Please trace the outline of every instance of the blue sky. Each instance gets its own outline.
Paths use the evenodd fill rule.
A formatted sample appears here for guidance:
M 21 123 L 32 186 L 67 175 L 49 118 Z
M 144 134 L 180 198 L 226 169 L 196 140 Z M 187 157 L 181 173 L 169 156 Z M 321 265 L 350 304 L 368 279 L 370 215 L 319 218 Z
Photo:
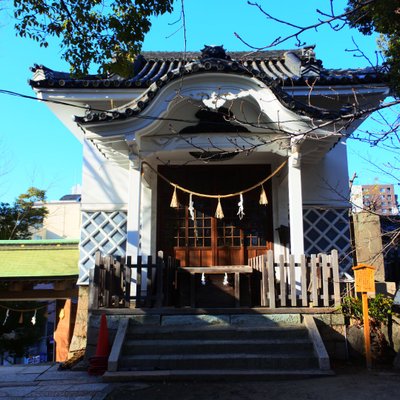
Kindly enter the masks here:
M 10 202 L 32 185 L 47 190 L 49 200 L 55 200 L 68 193 L 73 185 L 81 182 L 81 145 L 57 119 L 43 103 L 0 94 L 2 121 L 0 128 L 0 201 Z M 266 46 L 278 36 L 284 37 L 294 31 L 268 19 L 244 0 L 185 0 L 187 50 L 198 51 L 206 44 L 224 45 L 227 51 L 245 51 L 249 49 L 234 36 L 235 31 L 248 42 L 256 46 Z M 13 21 L 7 10 L 0 12 L 0 89 L 8 90 L 30 95 L 34 94 L 27 82 L 31 75 L 29 68 L 35 63 L 57 70 L 68 71 L 69 66 L 61 60 L 58 44 L 54 41 L 49 48 L 44 49 L 27 39 L 17 38 L 13 30 Z M 353 68 L 367 66 L 367 61 L 345 50 L 355 48 L 352 38 L 371 59 L 375 60 L 375 37 L 364 37 L 356 31 L 342 30 L 336 33 L 326 26 L 303 34 L 301 38 L 307 45 L 315 44 L 317 57 L 322 60 L 325 68 Z M 144 41 L 143 51 L 169 50 L 184 51 L 183 29 L 177 30 L 182 23 L 171 24 L 179 19 L 181 7 L 178 0 L 173 14 L 154 19 L 152 28 Z M 366 145 L 349 142 L 349 173 L 357 172 L 359 177 L 355 183 L 362 184 L 377 181 L 389 184 L 392 180 L 383 176 L 364 159 L 370 159 L 379 165 L 394 157 L 393 153 L 379 151 Z M 308 25 L 317 21 L 316 8 L 328 11 L 329 0 L 309 0 L 300 3 L 292 0 L 282 2 L 259 0 L 260 4 L 274 16 L 302 25 Z M 295 48 L 295 40 L 290 40 L 275 48 L 282 49 Z M 345 1 L 337 0 L 337 10 L 341 11 Z

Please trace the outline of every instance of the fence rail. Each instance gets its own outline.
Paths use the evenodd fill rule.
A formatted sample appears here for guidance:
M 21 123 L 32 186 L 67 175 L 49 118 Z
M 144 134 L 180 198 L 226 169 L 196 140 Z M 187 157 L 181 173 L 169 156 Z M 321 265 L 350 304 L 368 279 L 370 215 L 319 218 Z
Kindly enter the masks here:
M 132 264 L 132 257 L 129 256 L 125 258 L 101 255 L 98 251 L 95 257 L 95 265 L 94 269 L 90 270 L 90 309 L 109 308 L 128 308 L 133 304 L 136 308 L 141 307 L 158 307 L 171 305 L 174 301 L 176 288 L 175 285 L 175 272 L 178 265 L 175 259 L 168 258 L 166 262 L 158 256 L 155 263 L 153 263 L 153 257 L 149 256 L 146 263 L 142 263 L 142 257 L 138 255 L 136 264 Z
M 285 261 L 284 256 L 280 256 L 277 263 L 274 260 L 274 253 L 270 250 L 266 254 L 255 257 L 249 260 L 249 263 L 256 275 L 255 279 L 259 281 L 260 295 L 260 306 L 274 308 L 283 307 L 328 307 L 340 305 L 340 292 L 339 273 L 338 252 L 334 249 L 330 255 L 324 254 L 312 255 L 309 257 L 302 255 L 299 263 L 296 263 L 293 255 L 289 256 L 289 260 Z

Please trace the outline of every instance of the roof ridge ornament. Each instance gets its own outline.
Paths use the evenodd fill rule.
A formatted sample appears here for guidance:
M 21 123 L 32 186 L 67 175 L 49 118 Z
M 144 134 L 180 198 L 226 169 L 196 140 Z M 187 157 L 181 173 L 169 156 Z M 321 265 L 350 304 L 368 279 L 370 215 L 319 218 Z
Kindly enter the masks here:
M 231 57 L 226 54 L 226 50 L 224 49 L 223 45 L 217 46 L 219 45 L 204 45 L 204 47 L 201 51 L 200 61 L 201 60 L 212 58 L 214 58 L 226 60 L 231 60 Z
M 307 46 L 302 49 L 302 56 L 300 69 L 300 73 L 301 77 L 306 78 L 310 78 L 312 77 L 317 78 L 321 77 L 320 76 L 322 65 L 322 61 L 315 58 L 315 54 L 314 49 L 316 45 Z

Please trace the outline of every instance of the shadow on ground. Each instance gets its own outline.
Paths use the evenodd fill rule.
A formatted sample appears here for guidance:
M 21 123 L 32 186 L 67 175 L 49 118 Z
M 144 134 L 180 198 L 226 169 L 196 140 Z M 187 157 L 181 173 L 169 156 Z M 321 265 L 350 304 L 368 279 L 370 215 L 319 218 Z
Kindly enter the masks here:
M 309 400 L 313 399 L 334 400 L 340 399 L 363 400 L 375 399 L 386 400 L 398 398 L 400 391 L 400 372 L 393 370 L 389 367 L 381 367 L 369 371 L 360 363 L 338 363 L 332 366 L 336 374 L 331 377 L 267 381 L 205 382 L 177 382 L 155 383 L 116 383 L 112 392 L 105 398 L 109 400 L 202 400 L 264 400 L 268 399 L 285 400 L 292 398 L 299 400 Z

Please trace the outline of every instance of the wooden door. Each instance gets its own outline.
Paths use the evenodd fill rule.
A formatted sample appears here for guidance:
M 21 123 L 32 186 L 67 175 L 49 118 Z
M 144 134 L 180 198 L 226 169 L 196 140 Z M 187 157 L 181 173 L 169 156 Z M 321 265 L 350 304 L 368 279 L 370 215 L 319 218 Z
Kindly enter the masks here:
M 215 212 L 217 205 L 217 200 L 193 196 L 195 212 L 194 219 L 191 218 L 188 207 L 189 195 L 178 190 L 178 196 L 180 207 L 176 209 L 170 207 L 170 202 L 174 188 L 163 180 L 159 178 L 158 191 L 158 211 L 157 250 L 163 250 L 166 255 L 174 257 L 180 260 L 182 266 L 245 265 L 249 258 L 263 253 L 271 247 L 273 233 L 271 205 L 265 206 L 259 205 L 260 187 L 243 195 L 244 201 L 244 216 L 241 221 L 237 215 L 239 196 L 220 200 L 224 214 L 224 219 L 215 219 Z M 203 193 L 214 194 L 234 193 L 251 186 L 265 178 L 270 172 L 269 166 L 261 165 L 228 166 L 223 165 L 207 166 L 160 167 L 159 172 L 170 180 L 190 190 Z M 269 181 L 264 186 L 271 202 Z

